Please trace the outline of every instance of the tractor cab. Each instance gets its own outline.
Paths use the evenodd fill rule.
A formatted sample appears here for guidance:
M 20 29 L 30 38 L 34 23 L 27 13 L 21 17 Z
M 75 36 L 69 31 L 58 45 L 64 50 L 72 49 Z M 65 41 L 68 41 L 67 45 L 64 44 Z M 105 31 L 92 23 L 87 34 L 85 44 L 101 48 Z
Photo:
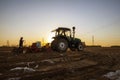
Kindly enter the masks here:
M 71 37 L 71 30 L 68 28 L 60 27 L 56 29 L 51 32 L 55 32 L 55 37 L 58 36 L 64 36 Z

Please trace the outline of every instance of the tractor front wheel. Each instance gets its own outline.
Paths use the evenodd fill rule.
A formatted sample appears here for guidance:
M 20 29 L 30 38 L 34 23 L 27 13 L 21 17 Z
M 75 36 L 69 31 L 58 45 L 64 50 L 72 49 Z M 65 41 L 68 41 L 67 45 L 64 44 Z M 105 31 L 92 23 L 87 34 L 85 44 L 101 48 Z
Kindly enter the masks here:
M 83 49 L 84 49 L 82 44 L 79 43 L 78 48 L 77 46 L 78 51 L 83 51 Z

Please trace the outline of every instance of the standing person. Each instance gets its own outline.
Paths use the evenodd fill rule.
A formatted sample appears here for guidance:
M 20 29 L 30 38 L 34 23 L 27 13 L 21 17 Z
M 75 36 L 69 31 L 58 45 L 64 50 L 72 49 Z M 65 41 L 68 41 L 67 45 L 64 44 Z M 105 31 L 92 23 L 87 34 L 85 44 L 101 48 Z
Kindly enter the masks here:
M 24 41 L 22 36 L 19 41 L 19 48 L 23 48 L 23 43 Z
M 22 36 L 19 41 L 19 47 L 18 48 L 14 48 L 13 51 L 15 55 L 17 55 L 21 53 L 23 53 L 23 43 L 24 41 Z
M 24 41 L 22 36 L 19 41 L 19 47 L 17 51 L 18 55 L 20 53 L 23 53 L 23 43 Z

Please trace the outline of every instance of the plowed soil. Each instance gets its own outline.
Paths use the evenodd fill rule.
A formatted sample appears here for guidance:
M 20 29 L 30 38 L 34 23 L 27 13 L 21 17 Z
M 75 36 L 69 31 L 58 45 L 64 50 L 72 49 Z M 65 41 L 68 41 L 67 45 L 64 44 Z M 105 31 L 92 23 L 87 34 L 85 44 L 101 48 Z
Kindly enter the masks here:
M 112 71 L 120 70 L 120 48 L 100 47 L 88 47 L 83 51 L 77 51 L 71 52 L 73 51 L 68 51 L 64 53 L 60 53 L 49 50 L 43 52 L 35 53 L 31 53 L 15 55 L 11 52 L 10 53 L 11 49 L 0 49 L 0 80 L 110 80 L 102 75 Z

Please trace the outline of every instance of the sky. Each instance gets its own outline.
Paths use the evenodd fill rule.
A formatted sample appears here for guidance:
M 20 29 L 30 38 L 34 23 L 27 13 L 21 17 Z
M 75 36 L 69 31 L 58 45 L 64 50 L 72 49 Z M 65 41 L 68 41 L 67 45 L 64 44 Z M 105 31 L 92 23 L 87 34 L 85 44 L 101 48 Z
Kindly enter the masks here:
M 20 37 L 23 37 L 25 41 L 24 45 L 31 45 L 31 43 L 38 41 L 50 42 L 50 39 L 52 35 L 51 31 L 58 27 L 65 27 L 72 28 L 74 25 L 76 28 L 76 37 L 79 38 L 88 45 L 92 45 L 92 36 L 94 36 L 94 44 L 96 45 L 109 46 L 116 45 L 120 45 L 120 0 L 0 0 L 0 46 L 5 45 L 7 45 L 8 40 L 10 45 L 17 45 L 19 41 Z

